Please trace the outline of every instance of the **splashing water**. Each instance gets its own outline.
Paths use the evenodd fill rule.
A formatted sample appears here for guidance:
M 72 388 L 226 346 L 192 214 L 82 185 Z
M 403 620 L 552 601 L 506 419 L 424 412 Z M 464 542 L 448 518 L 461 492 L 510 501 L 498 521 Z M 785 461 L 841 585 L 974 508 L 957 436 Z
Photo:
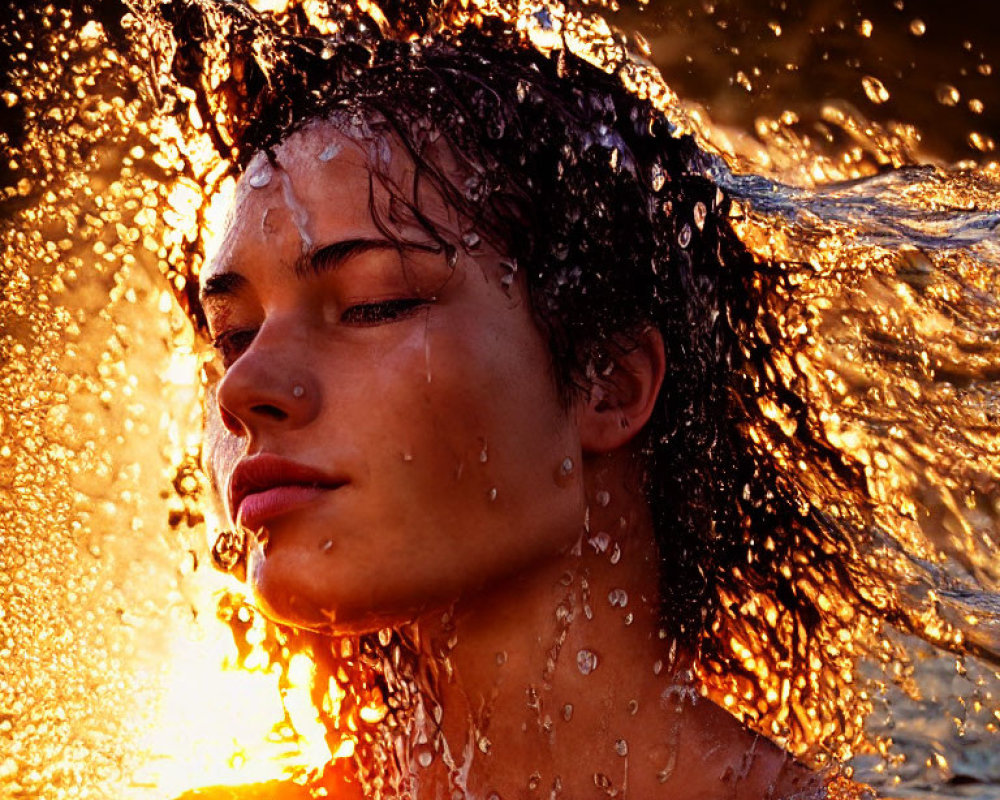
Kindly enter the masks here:
M 231 188 L 224 141 L 210 121 L 238 107 L 234 66 L 251 63 L 238 38 L 206 40 L 216 94 L 170 93 L 166 74 L 149 86 L 145 61 L 165 65 L 178 48 L 165 29 L 142 29 L 135 14 L 109 3 L 98 15 L 83 9 L 10 8 L 1 43 L 12 83 L 4 89 L 3 295 L 0 299 L 0 656 L 0 793 L 15 797 L 164 797 L 206 785 L 318 779 L 334 755 L 349 759 L 359 746 L 394 761 L 400 726 L 411 752 L 444 765 L 459 792 L 480 742 L 455 755 L 433 731 L 441 676 L 424 674 L 412 654 L 416 644 L 397 634 L 337 644 L 267 624 L 227 583 L 205 569 L 205 482 L 198 463 L 200 397 L 213 366 L 174 299 L 189 311 L 208 236 L 222 221 L 218 197 Z M 673 47 L 671 12 L 653 6 L 604 12 L 624 29 L 646 26 L 649 39 L 630 43 L 594 11 L 560 6 L 482 6 L 515 24 L 537 48 L 557 54 L 560 47 L 614 70 L 637 92 L 655 100 L 679 129 L 693 132 L 710 155 L 705 170 L 734 200 L 731 223 L 754 255 L 789 267 L 747 335 L 747 347 L 768 346 L 749 381 L 758 390 L 749 434 L 787 476 L 788 490 L 833 529 L 850 529 L 857 570 L 836 585 L 793 558 L 781 566 L 799 575 L 798 589 L 837 622 L 814 632 L 795 628 L 766 597 L 734 597 L 717 633 L 737 671 L 700 674 L 700 689 L 759 729 L 801 750 L 822 741 L 822 753 L 850 756 L 872 706 L 866 746 L 855 762 L 866 778 L 905 796 L 908 787 L 958 780 L 980 782 L 984 798 L 1000 779 L 996 726 L 1000 711 L 998 570 L 1000 447 L 997 167 L 988 130 L 1000 103 L 986 95 L 992 65 L 982 43 L 957 44 L 968 64 L 913 99 L 911 81 L 861 55 L 846 55 L 854 89 L 815 112 L 761 113 L 756 121 L 710 120 L 703 108 L 682 102 L 626 49 L 660 58 L 669 83 L 683 95 L 709 97 L 724 85 L 751 104 L 769 83 L 809 67 L 809 57 L 713 57 L 706 89 L 684 85 L 708 57 L 690 45 Z M 793 18 L 759 20 L 778 52 L 807 40 L 865 55 L 891 25 L 924 43 L 943 18 L 846 13 L 810 32 Z M 421 25 L 419 8 L 360 4 L 342 19 L 323 3 L 254 4 L 280 27 L 305 24 L 328 36 L 346 23 Z M 874 513 L 864 526 L 851 503 L 802 451 L 805 439 L 826 441 L 863 475 Z M 747 20 L 697 6 L 690 22 L 705 44 Z M 976 128 L 944 145 L 932 114 L 971 113 Z M 371 773 L 372 784 L 393 774 L 401 783 L 378 788 L 387 795 L 406 788 L 408 765 Z M 810 670 L 789 675 L 778 653 L 799 648 Z M 704 204 L 677 233 L 684 248 L 705 221 Z M 853 604 L 854 593 L 901 616 L 885 621 Z M 138 35 L 132 60 L 106 43 Z M 925 145 L 958 166 L 923 166 Z M 872 121 L 860 109 L 897 114 L 909 124 Z M 593 533 L 594 548 L 622 555 L 605 532 Z M 141 85 L 170 106 L 156 111 L 136 89 Z M 808 690 L 823 684 L 839 690 L 814 703 Z M 588 650 L 581 666 L 586 675 L 598 662 Z M 895 622 L 923 638 L 895 632 L 885 623 Z

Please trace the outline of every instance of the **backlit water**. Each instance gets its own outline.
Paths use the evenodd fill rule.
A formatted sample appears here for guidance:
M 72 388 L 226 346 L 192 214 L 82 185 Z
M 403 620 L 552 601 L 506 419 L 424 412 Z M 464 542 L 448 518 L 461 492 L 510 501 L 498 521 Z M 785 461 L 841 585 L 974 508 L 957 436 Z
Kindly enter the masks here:
M 177 304 L 199 237 L 218 222 L 199 186 L 222 182 L 209 153 L 185 142 L 136 88 L 146 73 L 106 46 L 131 24 L 117 5 L 8 4 L 3 8 L 3 197 L 0 341 L 0 797 L 167 797 L 212 784 L 257 784 L 306 774 L 329 758 L 326 731 L 307 695 L 314 671 L 308 659 L 283 652 L 280 637 L 233 594 L 240 586 L 210 570 L 202 478 L 197 466 L 203 348 Z M 868 594 L 896 593 L 906 601 L 906 625 L 953 653 L 884 626 L 867 632 L 876 645 L 851 677 L 874 708 L 865 725 L 870 748 L 854 757 L 858 777 L 897 797 L 1000 797 L 1000 680 L 993 670 L 1000 650 L 1000 460 L 1000 286 L 995 138 L 1000 132 L 1000 42 L 994 34 L 997 12 L 985 3 L 954 9 L 916 2 L 764 4 L 750 12 L 733 3 L 653 3 L 607 12 L 623 30 L 643 32 L 630 46 L 648 52 L 682 102 L 669 112 L 716 154 L 713 177 L 739 201 L 733 226 L 758 255 L 803 265 L 760 317 L 775 355 L 764 381 L 809 401 L 808 417 L 795 421 L 772 395 L 760 396 L 760 437 L 786 458 L 797 486 L 816 508 L 848 514 L 816 469 L 795 467 L 796 443 L 806 430 L 832 442 L 861 466 L 881 524 L 857 542 Z

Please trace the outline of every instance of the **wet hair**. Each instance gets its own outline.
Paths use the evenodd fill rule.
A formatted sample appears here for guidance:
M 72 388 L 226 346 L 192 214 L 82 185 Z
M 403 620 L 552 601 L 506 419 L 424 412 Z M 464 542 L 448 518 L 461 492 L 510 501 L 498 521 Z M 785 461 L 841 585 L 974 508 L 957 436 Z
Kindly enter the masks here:
M 815 652 L 810 640 L 824 621 L 822 593 L 850 592 L 848 519 L 831 519 L 812 506 L 754 431 L 762 431 L 758 399 L 767 394 L 781 403 L 793 425 L 807 414 L 802 399 L 775 379 L 763 309 L 794 276 L 794 267 L 756 260 L 732 231 L 730 199 L 705 175 L 712 160 L 647 100 L 626 89 L 622 80 L 563 50 L 547 55 L 527 45 L 496 19 L 456 33 L 412 39 L 381 34 L 374 25 L 347 27 L 335 38 L 301 37 L 289 44 L 265 29 L 265 70 L 247 43 L 256 39 L 238 31 L 249 22 L 231 5 L 230 73 L 213 100 L 227 110 L 220 116 L 201 94 L 203 118 L 226 121 L 209 130 L 239 169 L 313 120 L 328 118 L 368 136 L 390 135 L 403 144 L 416 164 L 412 196 L 395 195 L 400 212 L 422 220 L 416 188 L 426 180 L 525 275 L 534 315 L 548 338 L 556 380 L 565 397 L 605 377 L 616 355 L 650 324 L 663 334 L 668 368 L 655 413 L 640 435 L 642 484 L 653 514 L 660 551 L 664 626 L 722 672 L 752 674 L 728 648 L 727 628 L 739 625 L 795 671 Z M 862 477 L 835 449 L 799 425 L 794 446 L 826 483 L 826 490 L 865 514 Z M 203 71 L 205 54 L 183 37 L 184 25 L 204 25 L 202 17 L 171 19 L 179 43 L 173 71 Z M 441 136 L 461 169 L 446 170 L 430 155 Z M 473 245 L 453 241 L 424 220 L 425 228 L 444 250 Z

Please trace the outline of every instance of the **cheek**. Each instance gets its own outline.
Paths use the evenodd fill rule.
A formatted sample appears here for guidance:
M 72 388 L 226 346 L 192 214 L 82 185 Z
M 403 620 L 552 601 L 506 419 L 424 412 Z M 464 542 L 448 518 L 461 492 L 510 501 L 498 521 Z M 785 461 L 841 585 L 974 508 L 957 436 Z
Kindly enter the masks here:
M 521 309 L 502 309 L 500 314 L 443 327 L 426 326 L 389 355 L 379 371 L 379 384 L 371 392 L 394 418 L 372 434 L 391 437 L 383 441 L 406 502 L 394 504 L 412 519 L 417 508 L 447 531 L 444 535 L 445 542 L 462 532 L 462 545 L 474 546 L 475 537 L 467 535 L 471 526 L 484 531 L 483 538 L 496 538 L 497 531 L 532 528 L 559 539 L 569 530 L 574 536 L 583 513 L 583 494 L 579 468 L 580 448 L 575 426 L 561 405 L 549 365 L 545 342 Z M 572 467 L 563 469 L 568 458 Z

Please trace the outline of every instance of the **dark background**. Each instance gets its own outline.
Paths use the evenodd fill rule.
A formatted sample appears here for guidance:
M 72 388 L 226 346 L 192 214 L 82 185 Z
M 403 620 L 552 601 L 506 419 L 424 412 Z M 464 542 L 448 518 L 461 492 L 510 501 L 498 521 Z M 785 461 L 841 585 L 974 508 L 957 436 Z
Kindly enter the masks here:
M 817 117 L 824 100 L 847 100 L 871 120 L 884 123 L 894 121 L 915 124 L 922 135 L 924 152 L 947 161 L 974 159 L 980 163 L 1000 159 L 998 151 L 983 152 L 968 143 L 972 131 L 1000 141 L 1000 0 L 830 0 L 798 3 L 793 0 L 716 0 L 651 0 L 645 7 L 631 0 L 612 18 L 623 30 L 640 30 L 651 44 L 653 57 L 669 85 L 683 97 L 704 103 L 714 121 L 752 131 L 756 116 L 777 116 L 787 109 L 798 113 L 806 126 Z M 861 83 L 866 74 L 881 80 L 891 97 L 879 105 L 869 100 Z M 955 86 L 961 97 L 953 107 L 935 99 L 940 87 Z M 927 31 L 920 37 L 911 33 L 911 23 L 922 19 Z M 753 85 L 749 92 L 735 80 L 741 70 Z M 858 29 L 865 18 L 873 24 L 870 37 L 863 36 Z M 976 98 L 985 106 L 981 114 L 974 113 L 967 104 Z M 777 37 L 769 23 L 780 25 L 781 35 Z

